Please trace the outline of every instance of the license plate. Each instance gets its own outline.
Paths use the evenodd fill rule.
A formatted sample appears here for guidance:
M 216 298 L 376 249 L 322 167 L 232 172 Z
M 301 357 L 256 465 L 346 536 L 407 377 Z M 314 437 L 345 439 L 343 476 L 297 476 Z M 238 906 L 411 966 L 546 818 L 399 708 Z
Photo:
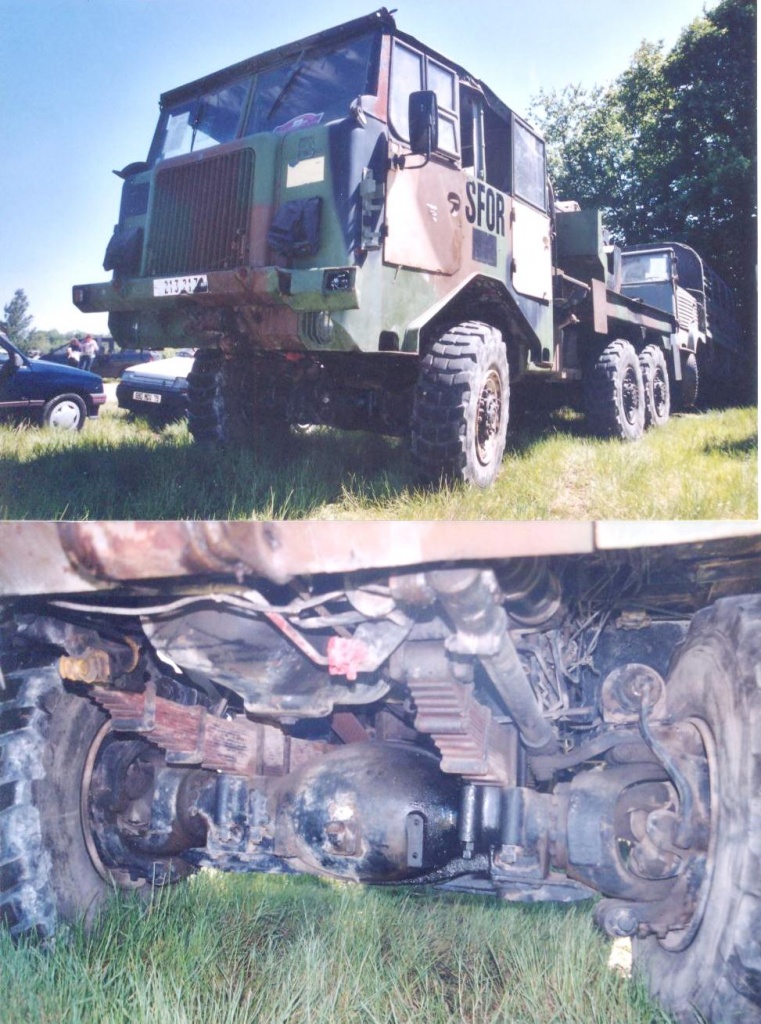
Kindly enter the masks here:
M 154 297 L 158 297 L 200 294 L 208 292 L 208 282 L 207 275 L 189 275 L 181 277 L 175 277 L 153 280 L 153 291 Z
M 154 403 L 161 403 L 163 397 L 159 394 L 149 393 L 138 391 L 133 391 L 133 400 Z

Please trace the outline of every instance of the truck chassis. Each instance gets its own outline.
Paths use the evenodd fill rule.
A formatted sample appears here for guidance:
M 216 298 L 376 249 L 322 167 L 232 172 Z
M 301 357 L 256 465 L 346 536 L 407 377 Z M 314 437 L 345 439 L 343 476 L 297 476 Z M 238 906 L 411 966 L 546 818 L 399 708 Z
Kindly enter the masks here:
M 599 896 L 594 919 L 611 935 L 632 937 L 636 967 L 656 997 L 682 1021 L 761 1021 L 758 774 L 761 745 L 759 539 L 758 528 L 652 527 L 642 538 L 611 524 L 420 524 L 85 523 L 0 525 L 1 650 L 0 730 L 0 914 L 14 935 L 53 935 L 58 922 L 91 914 L 112 888 L 170 884 L 205 866 L 234 871 L 308 872 L 366 884 L 422 885 L 519 901 L 574 901 Z

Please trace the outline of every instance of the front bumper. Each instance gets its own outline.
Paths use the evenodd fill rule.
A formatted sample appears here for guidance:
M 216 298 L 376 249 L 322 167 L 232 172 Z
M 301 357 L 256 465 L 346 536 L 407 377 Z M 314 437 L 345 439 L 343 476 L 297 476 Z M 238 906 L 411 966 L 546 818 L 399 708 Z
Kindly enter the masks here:
M 118 407 L 138 415 L 144 415 L 149 417 L 172 418 L 178 418 L 183 416 L 187 413 L 188 399 L 187 391 L 149 389 L 136 384 L 120 382 L 116 390 L 116 395 Z M 133 394 L 137 391 L 148 392 L 160 396 L 160 402 L 153 402 L 135 399 Z
M 254 268 L 242 267 L 232 270 L 210 272 L 204 276 L 207 285 L 202 292 L 156 295 L 156 282 L 165 278 L 134 278 L 73 286 L 73 303 L 83 312 L 127 312 L 156 311 L 186 308 L 190 305 L 201 308 L 252 306 L 284 306 L 296 311 L 334 311 L 359 308 L 358 282 L 356 268 L 337 267 L 301 269 L 272 267 Z
M 277 267 L 243 268 L 175 278 L 130 278 L 73 287 L 73 303 L 84 312 L 108 312 L 110 333 L 122 346 L 149 349 L 192 346 L 197 348 L 217 344 L 221 336 L 229 333 L 232 316 L 235 321 L 234 330 L 261 349 L 302 351 L 317 348 L 356 349 L 355 343 L 335 326 L 333 316 L 359 307 L 357 268 L 282 269 Z M 202 285 L 186 291 L 181 290 L 185 282 L 196 283 L 200 280 Z M 166 285 L 178 282 L 177 294 Z

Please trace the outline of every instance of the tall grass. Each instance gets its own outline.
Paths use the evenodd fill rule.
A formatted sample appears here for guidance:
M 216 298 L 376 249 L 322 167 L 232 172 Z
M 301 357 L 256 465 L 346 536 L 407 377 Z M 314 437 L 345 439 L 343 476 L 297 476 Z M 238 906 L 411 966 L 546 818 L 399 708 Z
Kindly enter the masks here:
M 640 987 L 607 968 L 608 942 L 592 928 L 588 907 L 565 909 L 503 905 L 487 899 L 381 891 L 305 878 L 217 876 L 206 872 L 172 892 L 163 892 L 146 908 L 134 900 L 117 899 L 90 938 L 76 928 L 47 953 L 32 943 L 13 949 L 6 935 L 0 936 L 0 1018 L 7 1024 L 268 1024 L 569 1024 L 666 1024 L 668 1017 L 651 1005 Z
M 674 519 L 757 518 L 757 415 L 754 407 L 679 416 L 633 445 L 586 437 L 580 416 L 563 410 L 541 420 L 529 418 L 510 432 L 507 452 L 496 484 L 486 492 L 463 486 L 423 488 L 418 484 L 405 441 L 326 429 L 282 434 L 246 449 L 228 450 L 192 444 L 185 424 L 172 424 L 159 431 L 108 408 L 79 435 L 64 435 L 30 426 L 0 427 L 0 518 L 79 519 L 241 519 L 319 518 L 326 519 Z

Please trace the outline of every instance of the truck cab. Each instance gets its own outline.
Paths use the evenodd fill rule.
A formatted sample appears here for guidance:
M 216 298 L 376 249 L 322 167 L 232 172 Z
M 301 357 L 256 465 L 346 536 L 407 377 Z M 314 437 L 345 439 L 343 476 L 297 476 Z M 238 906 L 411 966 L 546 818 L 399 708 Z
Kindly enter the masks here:
M 697 399 L 698 377 L 700 373 L 700 394 L 708 399 L 721 399 L 737 382 L 737 371 L 742 359 L 741 334 L 732 290 L 703 260 L 695 250 L 680 242 L 663 242 L 631 247 L 622 253 L 622 292 L 626 295 L 668 312 L 675 317 L 674 346 L 680 348 L 687 356 L 684 366 L 689 388 L 694 388 L 693 404 Z M 688 380 L 694 373 L 694 381 Z
M 699 306 L 697 297 L 679 284 L 678 262 L 673 247 L 634 249 L 622 253 L 622 292 L 672 314 L 675 318 L 676 335 L 683 346 L 695 351 L 700 343 L 705 342 L 705 305 Z
M 421 330 L 436 308 L 479 275 L 497 280 L 521 317 L 551 346 L 551 250 L 543 141 L 468 73 L 397 29 L 389 13 L 383 11 L 254 58 L 165 94 L 148 159 L 126 166 L 119 221 L 107 249 L 104 267 L 115 275 L 109 284 L 76 286 L 73 298 L 81 310 L 109 311 L 111 331 L 121 343 L 207 345 L 232 329 L 254 348 L 301 351 L 418 352 Z M 434 144 L 421 160 L 416 156 L 410 116 L 410 96 L 435 96 Z

